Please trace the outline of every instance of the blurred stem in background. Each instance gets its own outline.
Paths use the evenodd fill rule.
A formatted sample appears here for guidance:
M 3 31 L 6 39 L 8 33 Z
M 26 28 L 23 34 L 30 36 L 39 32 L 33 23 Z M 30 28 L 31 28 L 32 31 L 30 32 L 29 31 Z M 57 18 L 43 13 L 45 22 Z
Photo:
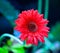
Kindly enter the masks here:
M 6 0 L 0 0 L 0 11 L 5 17 L 9 23 L 13 26 L 15 26 L 14 21 L 17 17 L 18 15 L 18 11 L 14 9 L 14 7 Z
M 49 0 L 45 0 L 45 4 L 44 13 L 44 18 L 47 19 L 48 19 L 48 15 L 49 5 Z
M 41 13 L 42 13 L 42 0 L 38 0 L 38 12 Z
M 49 0 L 45 0 L 44 13 L 44 18 L 47 19 L 48 19 L 48 15 L 49 5 Z M 41 13 L 42 13 L 42 9 L 43 3 L 44 1 L 42 0 L 38 0 L 38 12 Z

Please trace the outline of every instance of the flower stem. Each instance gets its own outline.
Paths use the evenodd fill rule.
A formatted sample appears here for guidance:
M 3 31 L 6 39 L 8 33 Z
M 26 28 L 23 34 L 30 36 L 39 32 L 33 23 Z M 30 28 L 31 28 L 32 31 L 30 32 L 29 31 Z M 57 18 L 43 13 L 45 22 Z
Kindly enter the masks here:
M 38 0 L 38 12 L 41 13 L 42 13 L 42 0 Z
M 6 38 L 6 36 L 16 40 L 16 41 L 22 45 L 23 43 L 21 40 L 10 34 L 3 34 L 0 38 L 0 43 L 5 36 Z
M 48 19 L 48 15 L 49 7 L 49 0 L 45 0 L 45 7 L 44 12 L 45 10 L 44 14 L 44 18 L 47 19 Z

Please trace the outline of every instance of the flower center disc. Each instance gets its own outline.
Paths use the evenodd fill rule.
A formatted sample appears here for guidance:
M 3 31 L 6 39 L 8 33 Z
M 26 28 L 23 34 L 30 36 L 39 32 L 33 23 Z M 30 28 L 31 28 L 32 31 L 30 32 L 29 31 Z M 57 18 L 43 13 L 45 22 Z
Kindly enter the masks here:
M 34 32 L 37 30 L 37 26 L 34 22 L 30 22 L 28 25 L 28 27 L 29 31 Z

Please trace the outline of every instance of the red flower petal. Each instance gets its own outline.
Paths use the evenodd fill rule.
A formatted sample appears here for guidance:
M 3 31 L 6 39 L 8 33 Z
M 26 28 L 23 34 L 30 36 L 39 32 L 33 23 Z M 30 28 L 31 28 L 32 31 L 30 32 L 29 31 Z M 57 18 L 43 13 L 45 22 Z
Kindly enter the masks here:
M 21 40 L 26 40 L 26 37 L 29 35 L 25 34 L 21 34 L 20 36 Z
M 38 41 L 36 37 L 34 37 L 34 44 L 37 45 L 38 45 Z
M 43 44 L 44 42 L 44 38 L 40 36 L 36 38 L 38 38 L 38 40 L 40 40 Z
M 28 44 L 33 44 L 33 39 L 32 38 L 34 37 L 28 36 L 28 38 L 26 42 Z

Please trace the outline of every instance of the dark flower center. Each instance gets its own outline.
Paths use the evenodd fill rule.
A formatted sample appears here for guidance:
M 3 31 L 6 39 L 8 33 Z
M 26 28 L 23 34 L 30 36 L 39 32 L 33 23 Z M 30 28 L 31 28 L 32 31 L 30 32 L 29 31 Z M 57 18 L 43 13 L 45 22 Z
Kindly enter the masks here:
M 28 25 L 28 27 L 29 31 L 34 32 L 37 30 L 37 26 L 34 22 L 30 22 Z

